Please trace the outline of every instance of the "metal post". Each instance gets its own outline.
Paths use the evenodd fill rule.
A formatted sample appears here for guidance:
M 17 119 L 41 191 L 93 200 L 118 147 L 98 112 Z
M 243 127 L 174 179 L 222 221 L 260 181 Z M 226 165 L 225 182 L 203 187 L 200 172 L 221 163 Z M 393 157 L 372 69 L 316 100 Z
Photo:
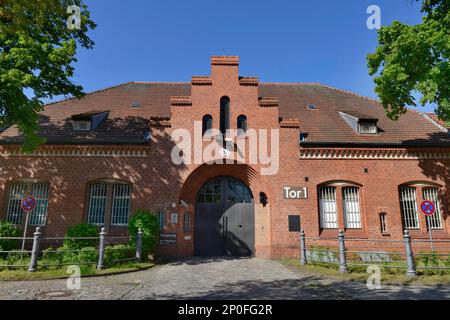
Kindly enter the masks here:
M 301 265 L 305 265 L 307 264 L 306 251 L 305 234 L 304 230 L 302 229 L 300 232 L 300 263 Z
M 407 270 L 406 275 L 408 276 L 412 276 L 412 277 L 416 276 L 416 269 L 414 259 L 411 242 L 411 238 L 408 230 L 404 230 L 404 241 L 406 253 Z
M 41 234 L 41 228 L 37 226 L 35 233 L 34 232 L 33 244 L 30 262 L 28 270 L 28 272 L 35 272 L 37 269 L 38 262 L 39 248 Z
M 99 255 L 98 260 L 97 269 L 104 269 L 105 267 L 104 262 L 105 244 L 105 240 L 107 232 L 106 232 L 104 227 L 102 228 L 101 228 L 99 244 Z
M 138 262 L 142 262 L 142 243 L 143 233 L 142 228 L 139 228 L 137 235 L 136 244 L 136 258 Z
M 431 223 L 430 219 L 431 221 L 431 216 L 428 216 L 426 217 L 428 230 L 429 234 L 429 238 L 431 246 L 431 251 L 434 252 L 434 247 L 432 233 Z
M 339 230 L 338 238 L 339 240 L 339 270 L 344 273 L 348 272 L 348 269 L 346 260 L 345 237 L 344 232 L 343 230 Z

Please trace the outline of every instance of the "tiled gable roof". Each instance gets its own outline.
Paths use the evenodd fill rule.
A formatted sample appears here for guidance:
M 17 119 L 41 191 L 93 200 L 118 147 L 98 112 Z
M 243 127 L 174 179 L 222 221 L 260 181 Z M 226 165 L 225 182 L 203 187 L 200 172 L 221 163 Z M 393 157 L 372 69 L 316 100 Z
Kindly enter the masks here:
M 298 119 L 300 131 L 309 133 L 304 145 L 323 144 L 338 145 L 349 144 L 384 145 L 399 145 L 450 146 L 450 135 L 442 130 L 415 111 L 409 111 L 397 121 L 388 120 L 383 109 L 377 101 L 348 92 L 319 84 L 309 84 L 259 83 L 259 97 L 277 97 L 280 118 Z M 151 118 L 170 118 L 171 96 L 191 96 L 191 83 L 157 83 L 131 82 L 88 94 L 81 100 L 71 99 L 47 105 L 40 116 L 41 126 L 40 135 L 47 137 L 49 144 L 69 143 L 124 144 L 146 143 L 144 137 L 150 126 Z M 91 112 L 94 110 L 109 110 L 108 119 L 97 130 L 90 132 L 74 132 L 72 128 L 71 115 Z M 379 134 L 369 136 L 357 134 L 339 115 L 340 110 L 355 114 L 361 114 L 369 118 L 378 119 Z M 22 140 L 14 126 L 0 133 L 0 143 L 18 143 Z M 316 105 L 317 110 L 310 110 L 306 107 L 310 104 Z M 140 107 L 131 107 L 137 102 Z

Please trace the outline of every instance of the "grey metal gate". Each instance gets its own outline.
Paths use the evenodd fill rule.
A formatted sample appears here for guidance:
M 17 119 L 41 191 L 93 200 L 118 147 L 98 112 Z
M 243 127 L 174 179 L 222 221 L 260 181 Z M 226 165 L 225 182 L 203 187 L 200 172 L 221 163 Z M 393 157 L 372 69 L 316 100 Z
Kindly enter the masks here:
M 221 256 L 225 255 L 236 256 L 252 256 L 254 252 L 254 240 L 255 236 L 254 227 L 254 210 L 253 197 L 250 190 L 245 184 L 238 180 L 230 177 L 217 177 L 206 183 L 200 190 L 197 196 L 195 211 L 195 255 L 200 256 Z

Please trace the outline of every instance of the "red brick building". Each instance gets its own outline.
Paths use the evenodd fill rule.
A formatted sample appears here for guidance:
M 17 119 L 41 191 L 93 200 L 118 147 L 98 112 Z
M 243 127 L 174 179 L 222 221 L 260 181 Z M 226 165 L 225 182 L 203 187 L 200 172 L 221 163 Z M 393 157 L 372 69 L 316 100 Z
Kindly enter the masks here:
M 211 76 L 195 76 L 187 83 L 128 83 L 91 93 L 81 100 L 71 99 L 48 105 L 40 116 L 40 133 L 48 141 L 28 156 L 20 152 L 21 136 L 13 126 L 0 132 L 0 217 L 23 226 L 24 216 L 20 208 L 20 200 L 26 193 L 38 197 L 38 208 L 32 212 L 29 225 L 42 227 L 46 236 L 62 236 L 70 225 L 86 222 L 106 227 L 110 234 L 124 234 L 129 216 L 139 208 L 154 211 L 161 219 L 160 253 L 173 256 L 210 255 L 251 255 L 268 258 L 298 255 L 298 232 L 288 232 L 288 216 L 300 216 L 301 226 L 309 236 L 324 238 L 335 235 L 342 228 L 350 238 L 401 239 L 403 229 L 409 229 L 413 238 L 428 237 L 426 220 L 417 208 L 422 199 L 431 199 L 439 204 L 438 212 L 429 223 L 435 238 L 448 239 L 450 224 L 448 213 L 450 169 L 450 136 L 447 129 L 429 116 L 411 110 L 395 122 L 387 119 L 382 108 L 376 101 L 345 91 L 314 83 L 261 83 L 258 78 L 238 76 L 239 57 L 211 57 Z M 208 164 L 204 158 L 195 159 L 194 143 L 204 146 L 220 144 L 222 153 L 211 156 L 232 161 Z M 184 149 L 179 153 L 180 142 L 173 139 L 174 134 L 179 128 L 195 137 L 191 150 Z M 223 143 L 211 130 L 241 129 L 238 136 Z M 272 162 L 263 157 L 252 162 L 250 146 L 256 141 L 258 155 L 267 153 Z M 194 159 L 183 163 L 173 163 L 173 152 Z M 196 134 L 194 120 L 200 125 L 200 139 Z M 279 142 L 279 153 L 275 155 L 272 147 Z M 256 138 L 246 134 L 253 129 L 258 133 Z M 261 135 L 260 129 L 266 130 L 267 137 Z M 261 141 L 269 141 L 267 146 L 261 145 Z

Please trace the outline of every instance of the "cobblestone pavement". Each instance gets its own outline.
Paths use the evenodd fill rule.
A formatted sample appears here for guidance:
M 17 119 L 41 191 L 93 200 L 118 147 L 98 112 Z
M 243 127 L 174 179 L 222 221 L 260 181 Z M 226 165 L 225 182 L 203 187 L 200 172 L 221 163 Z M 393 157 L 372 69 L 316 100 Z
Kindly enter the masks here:
M 0 299 L 450 299 L 450 287 L 441 285 L 427 286 L 399 286 L 383 285 L 380 290 L 370 291 L 363 283 L 342 281 L 327 277 L 311 274 L 303 274 L 297 270 L 289 269 L 276 261 L 253 259 L 230 259 L 226 258 L 208 259 L 194 259 L 182 260 L 158 266 L 148 270 L 126 274 L 100 277 L 82 278 L 81 290 L 67 290 L 66 280 L 11 282 L 5 281 L 0 283 Z

